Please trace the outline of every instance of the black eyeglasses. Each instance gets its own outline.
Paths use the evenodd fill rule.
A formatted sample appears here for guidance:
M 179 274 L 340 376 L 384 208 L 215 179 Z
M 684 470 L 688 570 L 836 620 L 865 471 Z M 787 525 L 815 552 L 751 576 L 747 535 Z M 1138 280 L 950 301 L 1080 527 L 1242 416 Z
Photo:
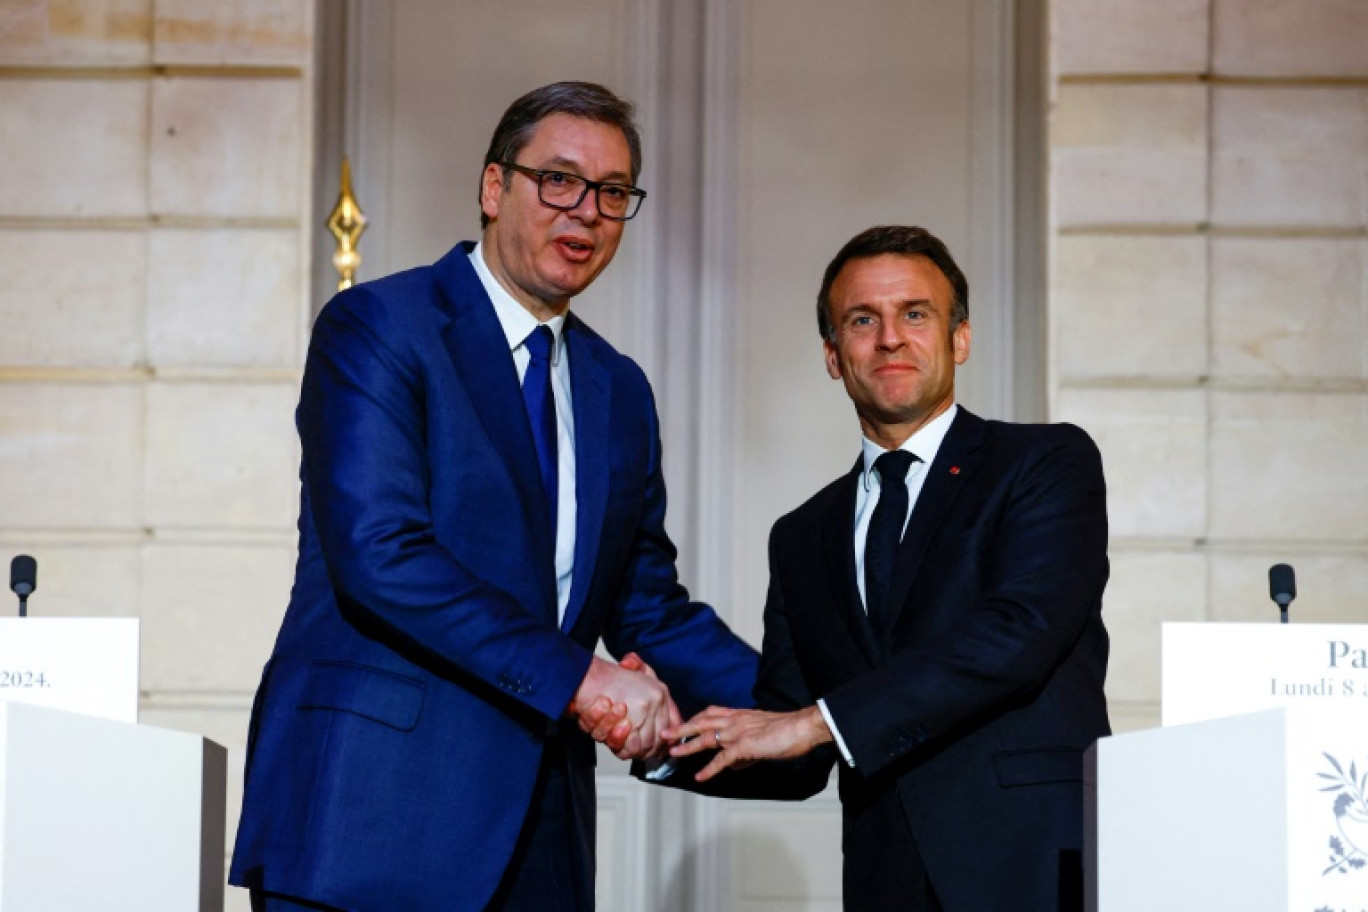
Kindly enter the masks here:
M 591 189 L 595 191 L 597 209 L 601 216 L 610 220 L 625 221 L 635 217 L 647 192 L 627 184 L 589 180 L 580 176 L 562 171 L 533 169 L 510 162 L 497 162 L 500 166 L 527 176 L 537 182 L 539 198 L 544 205 L 558 210 L 567 211 L 575 209 Z

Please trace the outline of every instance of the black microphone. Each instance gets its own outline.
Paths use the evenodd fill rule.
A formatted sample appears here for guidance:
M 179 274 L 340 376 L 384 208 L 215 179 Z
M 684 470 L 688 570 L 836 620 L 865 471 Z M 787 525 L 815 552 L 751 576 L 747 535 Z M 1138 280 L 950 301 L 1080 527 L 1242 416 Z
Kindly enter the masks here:
M 1281 613 L 1281 622 L 1285 624 L 1288 620 L 1288 607 L 1296 595 L 1295 575 L 1292 567 L 1287 564 L 1274 564 L 1269 570 L 1270 597 L 1279 605 Z
M 19 617 L 25 617 L 27 612 L 27 598 L 36 588 L 36 561 L 33 557 L 26 555 L 19 555 L 12 559 L 10 587 L 20 599 Z

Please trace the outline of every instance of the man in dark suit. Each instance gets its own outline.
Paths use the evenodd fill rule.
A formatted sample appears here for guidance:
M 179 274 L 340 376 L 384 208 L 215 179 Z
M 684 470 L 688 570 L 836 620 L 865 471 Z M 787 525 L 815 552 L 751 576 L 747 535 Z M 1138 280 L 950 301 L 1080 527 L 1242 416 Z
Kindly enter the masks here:
M 586 708 L 615 728 L 603 734 L 626 757 L 659 754 L 661 730 L 709 702 L 749 701 L 758 659 L 706 605 L 691 602 L 676 577 L 674 548 L 667 537 L 658 422 L 648 382 L 640 369 L 567 311 L 570 303 L 611 261 L 625 225 L 639 206 L 640 143 L 629 105 L 597 85 L 561 82 L 514 101 L 494 133 L 480 183 L 482 242 L 461 244 L 437 263 L 343 291 L 322 311 L 314 327 L 297 416 L 303 456 L 298 566 L 291 601 L 252 709 L 243 807 L 230 880 L 251 889 L 254 909 L 437 912 L 464 910 L 585 910 L 593 906 L 595 746 L 573 719 Z M 593 655 L 600 637 L 614 656 L 635 655 L 620 666 Z
M 1105 491 L 1099 453 L 1084 431 L 1069 425 L 1021 425 L 982 420 L 954 404 L 954 371 L 970 354 L 966 280 L 941 242 L 920 228 L 882 227 L 863 232 L 844 247 L 827 269 L 817 305 L 828 370 L 845 384 L 863 431 L 863 455 L 852 470 L 775 524 L 770 541 L 770 581 L 756 710 L 711 708 L 665 735 L 692 739 L 672 750 L 677 758 L 716 750 L 689 788 L 738 797 L 803 798 L 824 789 L 832 764 L 838 765 L 844 818 L 844 906 L 851 910 L 982 912 L 1081 909 L 1082 752 L 1109 728 L 1103 689 L 1109 642 L 1099 612 L 1108 569 Z M 767 757 L 790 760 L 743 767 Z

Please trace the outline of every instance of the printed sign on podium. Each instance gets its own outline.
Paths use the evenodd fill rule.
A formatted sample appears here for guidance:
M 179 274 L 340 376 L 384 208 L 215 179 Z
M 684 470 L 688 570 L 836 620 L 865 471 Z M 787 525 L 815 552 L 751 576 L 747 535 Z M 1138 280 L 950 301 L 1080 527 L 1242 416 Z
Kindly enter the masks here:
M 1368 626 L 1337 624 L 1164 623 L 1162 630 L 1162 725 L 1183 724 L 1273 708 L 1338 708 L 1360 719 L 1368 718 Z
M 139 620 L 135 618 L 25 618 L 0 618 L 0 702 L 17 702 L 136 724 L 138 708 Z

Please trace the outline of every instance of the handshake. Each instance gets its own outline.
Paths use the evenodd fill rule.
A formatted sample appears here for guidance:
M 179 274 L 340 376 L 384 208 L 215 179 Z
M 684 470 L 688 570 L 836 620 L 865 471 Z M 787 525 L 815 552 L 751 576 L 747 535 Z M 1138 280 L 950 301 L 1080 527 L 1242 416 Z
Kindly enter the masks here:
M 608 747 L 621 759 L 654 760 L 676 758 L 711 750 L 717 754 L 694 778 L 705 781 L 728 767 L 740 768 L 761 759 L 793 759 L 833 741 L 833 734 L 817 705 L 790 712 L 768 712 L 759 710 L 710 707 L 684 723 L 666 685 L 639 656 L 629 652 L 617 666 L 596 656 L 567 711 L 577 719 L 580 728 Z
M 576 719 L 581 729 L 608 747 L 621 759 L 656 760 L 665 757 L 670 745 L 668 736 L 682 724 L 683 720 L 667 686 L 636 653 L 627 653 L 618 665 L 594 655 L 589 669 L 568 708 L 568 713 Z

